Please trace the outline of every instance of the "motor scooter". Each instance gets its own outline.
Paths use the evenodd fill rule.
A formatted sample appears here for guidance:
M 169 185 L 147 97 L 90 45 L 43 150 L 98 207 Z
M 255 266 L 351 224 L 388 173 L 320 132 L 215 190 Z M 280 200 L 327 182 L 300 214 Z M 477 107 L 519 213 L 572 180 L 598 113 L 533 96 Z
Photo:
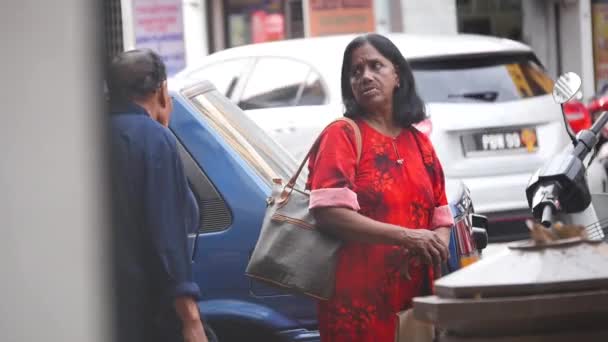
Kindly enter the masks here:
M 500 341 L 504 342 L 529 341 L 608 341 L 605 319 L 608 315 L 608 306 L 599 304 L 608 302 L 608 246 L 603 228 L 608 222 L 608 202 L 606 195 L 592 195 L 586 179 L 601 129 L 608 121 L 608 112 L 603 112 L 589 129 L 582 130 L 575 136 L 565 125 L 573 141 L 562 152 L 554 156 L 534 174 L 526 190 L 526 195 L 534 216 L 540 223 L 531 223 L 531 239 L 510 244 L 507 248 L 473 265 L 435 281 L 435 296 L 414 298 L 414 318 L 432 324 L 439 332 L 436 339 L 441 342 L 456 341 Z M 567 73 L 556 82 L 553 93 L 555 101 L 563 106 L 579 90 L 582 82 L 576 74 Z M 464 313 L 475 313 L 473 318 Z
M 587 172 L 593 160 L 597 143 L 602 129 L 608 122 L 608 112 L 602 112 L 590 128 L 581 130 L 575 136 L 568 124 L 563 108 L 565 103 L 572 99 L 581 88 L 582 82 L 578 75 L 570 72 L 561 76 L 554 85 L 553 97 L 556 102 L 561 105 L 566 128 L 572 141 L 560 154 L 553 157 L 547 163 L 537 170 L 530 180 L 526 190 L 526 194 L 529 206 L 535 219 L 539 220 L 547 229 L 552 229 L 555 222 L 560 221 L 566 224 L 584 225 L 588 239 L 605 239 L 606 235 L 605 228 L 608 224 L 608 194 L 591 194 L 587 178 Z

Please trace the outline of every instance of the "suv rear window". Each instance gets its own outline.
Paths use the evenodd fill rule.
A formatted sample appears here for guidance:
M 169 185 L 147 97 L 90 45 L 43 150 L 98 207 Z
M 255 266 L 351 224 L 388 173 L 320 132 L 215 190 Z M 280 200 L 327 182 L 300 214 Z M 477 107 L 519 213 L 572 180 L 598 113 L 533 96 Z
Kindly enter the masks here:
M 505 102 L 549 94 L 552 90 L 553 82 L 533 55 L 529 54 L 509 55 L 498 55 L 468 56 L 455 56 L 426 60 L 414 60 L 410 62 L 413 70 L 417 89 L 424 102 Z

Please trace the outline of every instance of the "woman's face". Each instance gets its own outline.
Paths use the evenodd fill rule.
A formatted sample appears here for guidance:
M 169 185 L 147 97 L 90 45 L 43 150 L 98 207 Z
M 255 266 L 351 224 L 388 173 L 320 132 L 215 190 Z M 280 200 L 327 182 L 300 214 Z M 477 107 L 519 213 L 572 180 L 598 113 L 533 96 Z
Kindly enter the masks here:
M 354 50 L 351 57 L 350 83 L 356 102 L 367 111 L 372 112 L 381 108 L 392 105 L 394 91 L 399 84 L 399 76 L 392 62 L 385 57 L 368 42 Z

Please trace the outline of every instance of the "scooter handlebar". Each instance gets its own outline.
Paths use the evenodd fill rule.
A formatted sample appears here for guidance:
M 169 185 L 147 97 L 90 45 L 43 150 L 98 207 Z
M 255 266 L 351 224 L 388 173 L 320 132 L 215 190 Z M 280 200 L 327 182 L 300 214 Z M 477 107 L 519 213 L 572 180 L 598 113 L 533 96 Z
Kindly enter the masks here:
M 553 218 L 553 208 L 550 204 L 546 204 L 543 209 L 542 213 L 541 224 L 547 228 L 551 227 L 552 222 Z

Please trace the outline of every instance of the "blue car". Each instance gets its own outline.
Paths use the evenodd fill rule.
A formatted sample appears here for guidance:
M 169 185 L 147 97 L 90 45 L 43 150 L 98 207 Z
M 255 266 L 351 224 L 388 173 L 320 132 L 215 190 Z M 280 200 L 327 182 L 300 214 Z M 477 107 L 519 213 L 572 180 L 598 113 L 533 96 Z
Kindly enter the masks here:
M 189 181 L 199 203 L 201 220 L 198 232 L 193 232 L 190 239 L 193 255 L 193 267 L 195 280 L 201 287 L 203 299 L 200 303 L 201 313 L 221 342 L 238 341 L 319 341 L 316 318 L 316 303 L 308 297 L 291 294 L 246 277 L 244 273 L 248 260 L 257 241 L 274 178 L 288 179 L 294 172 L 298 164 L 288 153 L 266 134 L 235 105 L 217 91 L 212 84 L 205 81 L 184 85 L 173 79 L 170 84 L 174 107 L 170 128 L 176 137 Z M 452 229 L 451 258 L 444 272 L 451 272 L 479 257 L 479 250 L 484 247 L 483 229 L 473 232 L 473 221 L 484 219 L 472 215 L 472 205 L 465 186 L 458 182 L 450 191 L 450 204 L 456 220 L 456 229 Z M 306 177 L 304 173 L 299 181 L 303 183 Z

